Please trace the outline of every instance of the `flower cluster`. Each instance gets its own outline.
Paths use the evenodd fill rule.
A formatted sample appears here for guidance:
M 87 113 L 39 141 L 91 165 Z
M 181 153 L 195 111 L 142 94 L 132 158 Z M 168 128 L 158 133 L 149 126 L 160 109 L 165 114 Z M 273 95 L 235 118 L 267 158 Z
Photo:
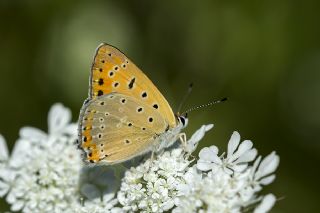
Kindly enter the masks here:
M 49 112 L 48 121 L 48 134 L 32 127 L 25 127 L 20 130 L 20 137 L 16 143 L 10 158 L 9 158 L 7 146 L 1 135 L 0 140 L 0 196 L 2 197 L 7 194 L 6 200 L 11 206 L 11 211 L 33 212 L 31 213 L 44 212 L 80 212 L 73 209 L 81 209 L 85 212 L 93 212 L 91 202 L 85 202 L 89 205 L 81 205 L 79 200 L 86 196 L 80 196 L 80 190 L 85 192 L 79 184 L 82 168 L 82 164 L 79 153 L 74 144 L 77 137 L 77 124 L 70 123 L 71 117 L 70 110 L 64 107 L 60 104 L 55 104 Z M 103 199 L 108 202 L 113 198 L 112 194 Z M 105 206 L 104 210 L 110 209 L 114 206 Z M 96 198 L 92 203 L 99 203 L 95 200 L 101 200 Z M 118 203 L 113 201 L 111 204 Z
M 48 121 L 48 134 L 31 127 L 25 127 L 21 129 L 20 136 L 10 156 L 4 139 L 0 134 L 0 197 L 4 197 L 11 207 L 11 211 L 33 212 L 99 213 L 106 212 L 116 213 L 127 212 L 239 212 L 251 210 L 257 213 L 269 212 L 276 200 L 275 195 L 269 194 L 264 196 L 260 194 L 262 187 L 271 183 L 275 178 L 274 173 L 279 163 L 279 156 L 273 152 L 264 158 L 259 156 L 251 141 L 247 140 L 240 142 L 240 136 L 238 132 L 234 132 L 229 141 L 226 153 L 219 154 L 219 149 L 215 146 L 206 147 L 200 150 L 198 159 L 192 155 L 205 133 L 211 129 L 214 125 L 204 125 L 191 136 L 184 147 L 176 147 L 158 154 L 154 160 L 148 159 L 122 173 L 118 170 L 114 171 L 108 167 L 100 166 L 88 167 L 82 163 L 79 152 L 74 143 L 77 138 L 77 125 L 71 122 L 71 111 L 60 104 L 55 104 L 49 112 Z
M 247 140 L 240 143 L 240 133 L 234 132 L 229 142 L 227 155 L 223 154 L 218 157 L 218 148 L 214 146 L 203 148 L 199 154 L 199 159 L 195 164 L 188 153 L 183 154 L 184 150 L 180 148 L 165 152 L 151 163 L 149 159 L 143 164 L 126 172 L 118 196 L 118 200 L 125 210 L 130 211 L 153 212 L 164 212 L 170 210 L 177 213 L 194 212 L 240 212 L 246 209 L 252 208 L 262 201 L 261 205 L 255 208 L 255 212 L 266 212 L 274 205 L 275 197 L 271 195 L 257 197 L 257 193 L 261 190 L 263 185 L 270 184 L 276 176 L 272 175 L 279 163 L 279 157 L 273 152 L 261 161 L 260 155 L 254 162 L 252 166 L 248 164 L 256 158 L 257 154 L 256 149 L 252 148 L 252 142 Z M 202 126 L 187 143 L 196 145 L 204 134 L 212 126 Z
M 263 188 L 261 186 L 269 184 L 274 180 L 275 176 L 270 174 L 275 171 L 279 163 L 279 157 L 273 152 L 262 160 L 260 156 L 255 160 L 252 166 L 247 165 L 256 158 L 257 153 L 256 149 L 252 148 L 252 142 L 247 140 L 240 143 L 240 133 L 234 132 L 228 144 L 228 150 L 226 158 L 224 153 L 218 157 L 218 148 L 214 146 L 204 148 L 200 151 L 198 162 L 185 173 L 184 178 L 185 183 L 181 184 L 177 187 L 179 194 L 174 212 L 240 212 L 261 201 L 264 197 L 257 197 L 257 193 Z M 263 205 L 256 208 L 255 212 L 264 212 L 273 206 L 275 199 L 271 194 L 266 196 Z

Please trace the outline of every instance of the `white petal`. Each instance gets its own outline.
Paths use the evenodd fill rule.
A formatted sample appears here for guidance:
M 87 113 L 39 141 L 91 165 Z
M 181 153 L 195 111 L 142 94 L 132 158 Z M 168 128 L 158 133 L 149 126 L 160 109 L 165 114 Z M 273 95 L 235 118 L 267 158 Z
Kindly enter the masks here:
M 14 202 L 11 206 L 11 210 L 13 211 L 17 211 L 21 210 L 24 205 L 24 202 L 22 201 L 18 201 Z
M 247 164 L 239 164 L 241 165 L 237 165 L 233 167 L 233 169 L 234 171 L 239 173 L 244 171 L 248 166 Z
M 251 169 L 251 172 L 250 172 L 252 176 L 253 176 L 253 175 L 256 171 L 259 164 L 261 160 L 261 156 L 259 156 L 255 161 Z
M 9 185 L 4 183 L 0 181 L 0 197 L 3 197 L 6 193 L 7 195 L 7 191 L 8 192 L 10 187 L 9 186 Z
M 34 142 L 34 141 L 38 142 L 39 141 L 45 140 L 47 136 L 46 133 L 45 133 L 39 129 L 32 127 L 24 127 L 20 129 L 19 134 L 21 138 L 27 139 Z
M 279 156 L 274 153 L 276 152 L 272 152 L 261 161 L 263 162 L 261 162 L 257 172 L 258 177 L 262 177 L 274 172 L 277 168 L 279 164 L 279 160 L 280 162 Z
M 206 147 L 202 149 L 199 153 L 199 158 L 204 161 L 215 162 L 220 163 L 221 161 L 221 159 L 217 156 L 218 152 L 218 148 L 216 146 L 212 146 L 210 147 Z
M 234 131 L 228 143 L 228 149 L 227 158 L 229 158 L 234 152 L 237 148 L 239 144 L 240 140 L 240 134 L 236 131 Z
M 205 126 L 205 130 L 206 132 L 210 130 L 214 127 L 214 124 L 208 124 L 206 125 Z
M 273 182 L 275 178 L 275 175 L 272 175 L 268 176 L 264 178 L 262 178 L 259 182 L 263 185 L 267 185 Z
M 194 143 L 200 141 L 204 136 L 206 131 L 209 131 L 213 126 L 213 124 L 208 124 L 210 125 L 202 125 L 200 129 L 199 129 L 193 134 L 189 140 L 190 141 L 192 141 Z
M 199 160 L 197 163 L 197 169 L 201 170 L 202 171 L 208 171 L 212 169 L 212 163 L 204 161 Z
M 70 135 L 77 135 L 78 124 L 73 123 L 71 124 L 70 124 L 67 126 L 66 127 L 64 130 L 64 133 L 66 133 Z
M 238 163 L 243 163 L 250 162 L 254 160 L 257 154 L 257 150 L 256 149 L 252 149 L 246 152 L 238 158 L 235 162 Z
M 48 128 L 49 133 L 55 133 L 61 131 L 71 120 L 71 110 L 65 107 L 61 104 L 59 103 L 55 103 L 51 108 L 48 115 Z
M 276 200 L 276 198 L 273 194 L 269 194 L 265 196 L 264 197 L 261 203 L 255 208 L 254 213 L 265 213 L 271 210 L 271 209 L 274 205 Z
M 185 184 L 179 184 L 176 188 L 178 192 L 179 197 L 180 196 L 183 195 L 187 195 L 191 189 L 191 187 L 189 185 Z
M 8 159 L 8 150 L 6 142 L 3 136 L 1 134 L 0 136 L 0 161 L 7 161 Z
M 172 208 L 174 207 L 174 201 L 173 200 L 169 200 L 165 202 L 161 205 L 162 209 L 162 210 L 167 211 L 168 211 Z
M 25 155 L 26 155 L 28 150 L 31 150 L 31 146 L 30 142 L 26 140 L 18 139 L 15 144 L 13 150 L 11 154 L 10 160 L 9 162 L 10 166 L 15 167 L 19 167 L 25 163 L 26 159 L 24 159 Z

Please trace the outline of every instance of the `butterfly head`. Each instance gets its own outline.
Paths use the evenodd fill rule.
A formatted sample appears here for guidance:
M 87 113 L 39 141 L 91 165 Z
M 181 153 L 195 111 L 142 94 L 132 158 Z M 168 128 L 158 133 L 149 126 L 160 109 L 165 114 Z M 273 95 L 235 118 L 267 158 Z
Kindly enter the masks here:
M 188 118 L 186 112 L 185 114 L 179 115 L 177 115 L 178 125 L 182 126 L 181 127 L 181 129 L 185 128 L 188 124 Z

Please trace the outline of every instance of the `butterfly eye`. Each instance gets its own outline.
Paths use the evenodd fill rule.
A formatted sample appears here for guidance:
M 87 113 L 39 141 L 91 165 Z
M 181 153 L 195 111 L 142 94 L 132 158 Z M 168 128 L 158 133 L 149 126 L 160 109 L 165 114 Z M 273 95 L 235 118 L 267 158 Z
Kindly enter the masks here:
M 188 118 L 181 116 L 177 118 L 179 119 L 178 120 L 182 123 L 182 126 L 183 128 L 187 126 L 188 124 Z

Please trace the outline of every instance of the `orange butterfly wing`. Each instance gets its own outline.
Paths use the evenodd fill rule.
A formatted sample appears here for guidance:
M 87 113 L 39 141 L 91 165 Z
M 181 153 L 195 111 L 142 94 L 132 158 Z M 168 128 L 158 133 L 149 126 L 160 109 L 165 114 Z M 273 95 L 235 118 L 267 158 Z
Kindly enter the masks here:
M 136 98 L 145 102 L 159 112 L 165 119 L 170 127 L 172 128 L 176 126 L 176 119 L 170 105 L 160 92 L 147 76 L 118 49 L 108 44 L 102 44 L 97 48 L 91 72 L 89 98 L 94 99 L 99 96 L 113 92 L 116 92 Z

